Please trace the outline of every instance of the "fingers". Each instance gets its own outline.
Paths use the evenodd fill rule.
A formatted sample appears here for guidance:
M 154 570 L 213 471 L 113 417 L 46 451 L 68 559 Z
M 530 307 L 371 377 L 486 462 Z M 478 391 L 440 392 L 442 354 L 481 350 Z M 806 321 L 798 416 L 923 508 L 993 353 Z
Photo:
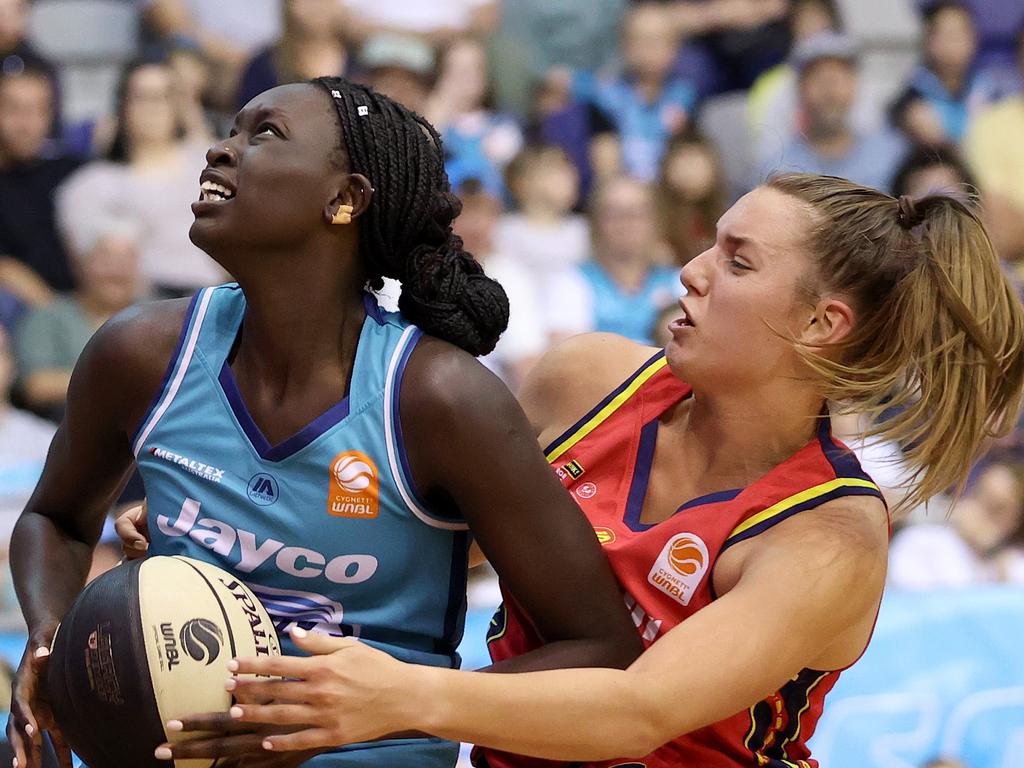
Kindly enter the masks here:
M 48 733 L 58 761 L 59 768 L 73 768 L 72 752 L 70 748 L 59 731 L 51 728 Z
M 229 757 L 261 751 L 263 738 L 260 734 L 235 735 L 208 739 L 198 739 L 179 742 L 175 744 L 165 743 L 156 748 L 154 754 L 157 759 L 164 760 L 173 760 L 199 758 L 214 758 Z
M 50 650 L 47 646 L 38 646 L 33 652 L 29 662 L 32 669 L 37 676 L 43 674 L 45 668 L 49 658 Z
M 14 753 L 14 768 L 31 768 L 28 759 L 27 752 L 22 733 L 17 726 L 13 712 L 9 717 L 6 730 L 8 741 Z
M 311 725 L 317 723 L 320 719 L 315 708 L 304 704 L 287 704 L 276 703 L 261 705 L 235 705 L 231 707 L 230 716 L 237 724 L 248 724 L 251 729 L 251 724 L 258 723 L 276 725 Z
M 359 645 L 359 641 L 349 637 L 335 637 L 319 632 L 309 632 L 297 627 L 290 632 L 290 636 L 296 646 L 310 654 L 321 655 L 330 653 L 352 647 L 354 645 Z
M 312 728 L 289 734 L 264 737 L 262 744 L 263 748 L 272 751 L 289 751 L 335 747 L 339 745 L 338 737 L 325 728 Z
M 272 677 L 306 679 L 319 667 L 320 663 L 316 658 L 286 656 L 274 657 L 265 656 L 256 658 L 241 658 L 235 659 L 228 663 L 228 668 L 233 674 L 242 675 L 252 674 L 266 677 Z M 245 680 L 246 684 L 253 683 L 268 684 L 272 681 L 251 681 Z M 236 681 L 240 684 L 244 681 L 240 678 Z
M 115 520 L 115 530 L 122 544 L 122 550 L 126 558 L 135 559 L 143 556 L 148 549 L 148 531 L 146 505 L 144 504 L 129 509 Z
M 252 731 L 252 727 L 240 722 L 237 718 L 233 718 L 228 712 L 217 712 L 190 715 L 168 721 L 166 725 L 168 731 L 195 732 L 193 731 L 233 734 Z
M 239 703 L 257 704 L 273 700 L 294 701 L 305 701 L 310 687 L 302 681 L 273 679 L 269 680 L 241 678 L 232 678 L 225 682 L 225 688 L 231 692 Z

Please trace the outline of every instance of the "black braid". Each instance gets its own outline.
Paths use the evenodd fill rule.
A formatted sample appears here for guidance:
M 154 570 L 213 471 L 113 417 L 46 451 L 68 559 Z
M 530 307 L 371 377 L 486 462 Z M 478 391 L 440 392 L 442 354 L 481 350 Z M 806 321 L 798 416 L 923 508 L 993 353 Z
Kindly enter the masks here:
M 451 342 L 477 356 L 489 353 L 507 326 L 509 310 L 506 294 L 498 283 L 485 276 L 482 267 L 464 248 L 450 226 L 461 210 L 461 203 L 452 192 L 444 167 L 441 138 L 424 118 L 368 87 L 330 76 L 312 81 L 332 96 L 341 124 L 341 150 L 347 154 L 351 172 L 366 175 L 375 189 L 370 205 L 360 218 L 360 256 L 367 268 L 371 287 L 380 288 L 382 276 L 401 280 L 400 312 L 427 333 Z

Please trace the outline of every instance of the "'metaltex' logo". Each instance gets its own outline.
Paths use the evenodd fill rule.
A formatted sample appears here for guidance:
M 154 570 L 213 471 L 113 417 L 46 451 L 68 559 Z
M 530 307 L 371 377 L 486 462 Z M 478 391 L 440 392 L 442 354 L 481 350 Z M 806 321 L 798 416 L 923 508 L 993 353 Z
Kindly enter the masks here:
M 158 447 L 149 448 L 149 453 L 155 457 L 178 466 L 197 476 L 215 483 L 221 483 L 224 478 L 225 471 L 216 467 Z

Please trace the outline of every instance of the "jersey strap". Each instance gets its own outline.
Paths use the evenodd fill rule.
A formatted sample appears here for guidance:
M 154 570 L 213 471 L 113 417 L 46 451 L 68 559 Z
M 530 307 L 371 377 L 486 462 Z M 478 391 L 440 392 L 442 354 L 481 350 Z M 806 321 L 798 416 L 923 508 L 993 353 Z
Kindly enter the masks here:
M 204 288 L 193 297 L 187 310 L 179 338 L 160 385 L 157 390 L 133 444 L 133 453 L 137 458 L 146 440 L 174 399 L 181 386 L 190 363 L 195 352 L 199 337 L 215 288 Z
M 656 354 L 607 396 L 576 423 L 557 438 L 544 450 L 549 463 L 555 461 L 598 427 L 627 402 L 645 383 L 667 365 L 663 349 Z

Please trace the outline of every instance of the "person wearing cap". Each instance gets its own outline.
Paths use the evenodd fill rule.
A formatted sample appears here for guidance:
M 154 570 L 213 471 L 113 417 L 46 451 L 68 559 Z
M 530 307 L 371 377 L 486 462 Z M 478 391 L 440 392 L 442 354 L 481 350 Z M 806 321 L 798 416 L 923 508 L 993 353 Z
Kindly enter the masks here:
M 416 36 L 389 33 L 385 33 L 369 38 L 364 45 L 359 56 L 359 65 L 365 74 L 363 80 L 375 90 L 402 104 L 413 111 L 421 114 L 425 113 L 426 103 L 433 83 L 436 63 L 433 48 Z
M 756 186 L 776 171 L 798 171 L 847 178 L 864 185 L 889 190 L 894 170 L 905 152 L 905 144 L 896 134 L 884 129 L 869 130 L 856 128 L 852 116 L 858 89 L 858 52 L 852 41 L 841 35 L 826 32 L 803 42 L 794 53 L 798 92 L 798 133 L 779 150 L 772 151 L 763 158 L 752 186 Z

